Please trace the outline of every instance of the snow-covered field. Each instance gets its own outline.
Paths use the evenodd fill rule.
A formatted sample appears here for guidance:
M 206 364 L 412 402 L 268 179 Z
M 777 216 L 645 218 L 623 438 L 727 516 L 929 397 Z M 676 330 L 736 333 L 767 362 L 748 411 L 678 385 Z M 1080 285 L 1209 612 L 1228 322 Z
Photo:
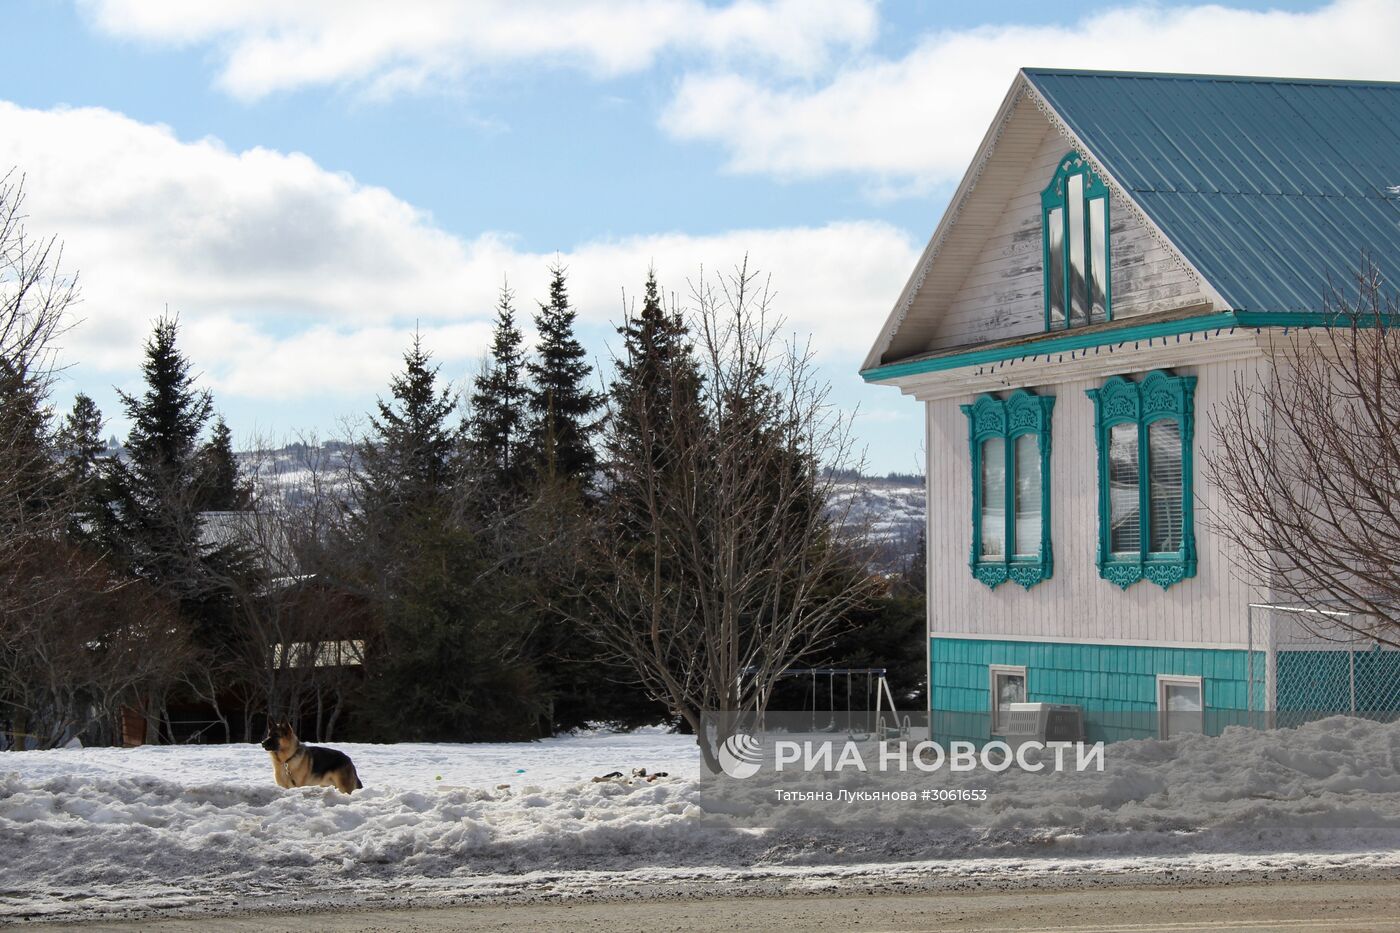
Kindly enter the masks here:
M 1234 728 L 1223 735 L 1110 745 L 1104 774 L 975 773 L 936 781 L 988 789 L 982 805 L 846 803 L 840 813 L 783 805 L 767 792 L 745 797 L 697 778 L 698 758 L 691 739 L 655 731 L 577 736 L 524 745 L 337 745 L 353 756 L 366 787 L 350 798 L 328 789 L 283 790 L 274 785 L 265 753 L 250 745 L 6 753 L 0 756 L 0 918 L 110 915 L 158 910 L 241 909 L 311 903 L 427 902 L 501 896 L 643 895 L 721 881 L 725 894 L 767 882 L 827 890 L 877 878 L 908 884 L 1021 876 L 1045 883 L 1087 873 L 1155 877 L 1161 872 L 1300 871 L 1318 874 L 1400 869 L 1400 727 L 1336 718 L 1295 730 L 1263 733 Z M 638 767 L 672 774 L 656 783 L 592 783 L 591 776 Z

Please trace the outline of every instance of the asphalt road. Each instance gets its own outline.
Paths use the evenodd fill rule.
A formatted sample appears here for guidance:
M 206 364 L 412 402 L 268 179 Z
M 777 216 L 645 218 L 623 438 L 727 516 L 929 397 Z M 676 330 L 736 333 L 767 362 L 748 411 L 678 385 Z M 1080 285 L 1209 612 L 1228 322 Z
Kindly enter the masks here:
M 857 931 L 891 933 L 1064 931 L 1068 933 L 1194 933 L 1198 931 L 1305 931 L 1309 933 L 1400 933 L 1400 880 L 1377 880 L 1166 887 L 1117 886 L 1098 889 L 821 896 L 672 898 L 635 901 L 549 902 L 399 910 L 303 911 L 293 914 L 253 914 L 222 918 L 174 919 L 71 925 L 35 924 L 36 929 L 96 930 L 229 933 L 249 931 L 296 931 L 300 933 L 369 933 L 373 931 L 423 931 L 478 930 L 506 933 L 665 933 L 669 931 Z

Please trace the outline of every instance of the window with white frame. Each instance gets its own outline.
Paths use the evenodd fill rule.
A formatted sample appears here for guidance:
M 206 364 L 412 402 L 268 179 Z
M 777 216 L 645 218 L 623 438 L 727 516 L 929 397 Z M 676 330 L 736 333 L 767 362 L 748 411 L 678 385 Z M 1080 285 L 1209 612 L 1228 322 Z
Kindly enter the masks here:
M 1164 739 L 1177 735 L 1189 733 L 1200 733 L 1204 731 L 1204 701 L 1203 680 L 1200 676 L 1159 675 L 1157 680 L 1159 720 L 1159 736 Z
M 1026 668 L 1022 666 L 1000 665 L 990 665 L 991 731 L 996 734 L 1001 730 L 1003 722 L 1003 711 L 1009 703 L 1027 702 L 1027 681 Z

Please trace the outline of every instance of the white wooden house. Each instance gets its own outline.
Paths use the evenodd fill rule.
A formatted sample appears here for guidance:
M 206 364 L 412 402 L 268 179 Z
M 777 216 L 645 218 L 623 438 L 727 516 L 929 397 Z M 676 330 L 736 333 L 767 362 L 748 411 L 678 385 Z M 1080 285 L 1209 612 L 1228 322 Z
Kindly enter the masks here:
M 1400 280 L 1400 204 L 1390 187 L 1400 181 L 1400 84 L 1021 70 L 863 366 L 866 381 L 894 386 L 924 403 L 927 438 L 930 705 L 944 734 L 996 734 L 998 711 L 1009 701 L 1040 701 L 1081 705 L 1091 738 L 1145 735 L 1177 727 L 1217 729 L 1254 704 L 1247 607 L 1262 597 L 1234 575 L 1228 555 L 1200 516 L 1221 513 L 1219 496 L 1202 481 L 1200 462 L 1212 443 L 1207 413 L 1236 382 L 1268 364 L 1263 350 L 1273 330 L 1322 322 L 1328 279 L 1352 275 L 1363 252 L 1373 255 L 1392 282 Z

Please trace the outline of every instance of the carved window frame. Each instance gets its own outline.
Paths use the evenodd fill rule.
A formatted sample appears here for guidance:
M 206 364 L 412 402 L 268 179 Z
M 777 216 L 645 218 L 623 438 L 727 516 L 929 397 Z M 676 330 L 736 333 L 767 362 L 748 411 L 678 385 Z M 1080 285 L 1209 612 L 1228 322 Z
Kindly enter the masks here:
M 1053 575 L 1053 550 L 1050 527 L 1050 488 L 1051 417 L 1056 397 L 1039 395 L 1019 388 L 1003 400 L 989 393 L 959 408 L 968 418 L 970 454 L 972 473 L 972 538 L 970 566 L 973 577 L 993 589 L 1009 579 L 1028 589 Z M 1028 434 L 1034 435 L 1037 441 L 1041 499 L 1041 530 L 1038 553 L 1033 557 L 1015 557 L 1015 439 Z M 1004 551 L 1000 559 L 988 560 L 982 556 L 982 466 L 984 442 L 991 438 L 1003 438 L 1005 508 Z
M 1061 159 L 1051 180 L 1041 195 L 1044 327 L 1046 331 L 1065 330 L 1112 320 L 1112 281 L 1111 206 L 1108 186 L 1081 155 L 1072 150 Z M 1071 274 L 1072 225 L 1069 204 L 1069 179 L 1074 176 L 1083 176 L 1082 215 L 1079 232 L 1085 253 L 1086 300 L 1088 304 L 1085 321 L 1076 323 L 1071 312 L 1074 291 Z M 1091 225 L 1093 203 L 1102 200 L 1104 252 L 1103 260 L 1104 310 L 1102 319 L 1094 317 L 1091 283 L 1094 272 Z M 1056 322 L 1051 319 L 1051 233 L 1052 211 L 1059 210 L 1060 239 L 1058 260 L 1062 271 L 1060 293 L 1063 321 Z
M 1098 469 L 1099 531 L 1097 562 L 1100 576 L 1123 589 L 1145 578 L 1165 589 L 1197 574 L 1197 556 L 1193 516 L 1194 376 L 1175 376 L 1164 370 L 1155 370 L 1137 382 L 1120 376 L 1112 376 L 1099 388 L 1085 392 L 1094 402 Z M 1166 419 L 1177 422 L 1181 446 L 1182 501 L 1181 506 L 1182 531 L 1180 548 L 1174 552 L 1150 552 L 1150 492 L 1149 425 Z M 1139 550 L 1136 554 L 1115 553 L 1111 547 L 1111 508 L 1109 472 L 1109 432 L 1113 426 L 1126 423 L 1137 425 Z

